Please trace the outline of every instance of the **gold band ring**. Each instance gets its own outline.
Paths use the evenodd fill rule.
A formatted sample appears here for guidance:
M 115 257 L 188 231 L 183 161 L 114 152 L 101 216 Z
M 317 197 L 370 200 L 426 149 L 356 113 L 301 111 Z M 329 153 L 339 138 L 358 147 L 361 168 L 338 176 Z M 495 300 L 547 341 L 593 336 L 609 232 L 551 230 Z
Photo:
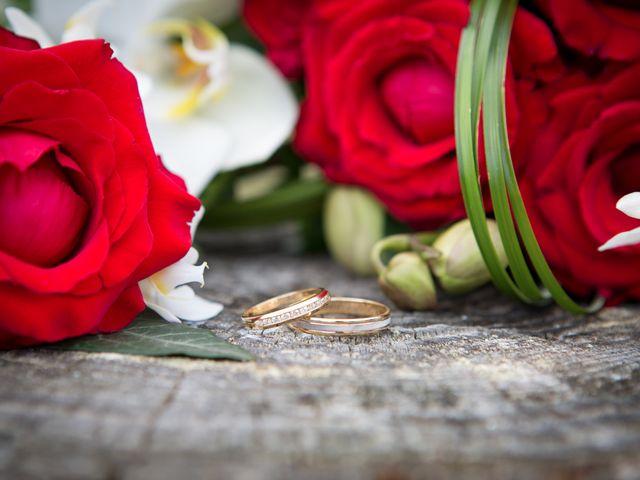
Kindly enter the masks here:
M 364 299 L 340 297 L 342 298 L 332 298 L 331 302 L 309 316 L 290 323 L 290 327 L 296 330 L 311 334 L 332 336 L 345 335 L 368 335 L 380 332 L 388 327 L 390 323 L 390 309 L 384 304 L 374 301 Z
M 313 288 L 286 293 L 267 300 L 245 310 L 242 315 L 242 319 L 250 328 L 261 329 L 273 328 L 282 325 L 291 321 L 308 315 L 320 309 L 330 301 L 330 296 L 328 291 L 323 288 Z

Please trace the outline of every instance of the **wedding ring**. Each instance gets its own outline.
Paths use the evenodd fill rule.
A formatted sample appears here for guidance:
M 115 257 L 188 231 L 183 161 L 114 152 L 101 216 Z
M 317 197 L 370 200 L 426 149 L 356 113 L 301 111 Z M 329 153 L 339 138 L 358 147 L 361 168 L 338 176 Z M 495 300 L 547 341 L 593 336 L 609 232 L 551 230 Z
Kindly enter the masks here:
M 313 288 L 286 293 L 272 298 L 246 309 L 241 316 L 243 320 L 250 328 L 261 329 L 273 328 L 310 314 L 320 309 L 330 301 L 330 296 L 328 291 L 323 288 Z
M 336 336 L 343 335 L 368 335 L 377 333 L 387 328 L 390 323 L 390 309 L 384 304 L 374 301 L 364 299 L 339 297 L 341 298 L 334 298 L 326 305 L 308 317 L 302 318 L 288 324 L 291 328 L 302 332 L 317 335 Z

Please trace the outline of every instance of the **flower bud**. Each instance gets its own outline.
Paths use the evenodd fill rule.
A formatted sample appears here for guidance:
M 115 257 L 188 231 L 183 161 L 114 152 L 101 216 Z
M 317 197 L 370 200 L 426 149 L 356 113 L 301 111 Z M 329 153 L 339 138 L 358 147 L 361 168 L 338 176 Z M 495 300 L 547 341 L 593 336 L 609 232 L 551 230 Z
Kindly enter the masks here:
M 442 288 L 447 292 L 456 294 L 468 292 L 490 281 L 491 277 L 478 246 L 469 220 L 465 219 L 451 226 L 434 241 L 433 247 L 441 252 L 441 256 L 430 261 L 431 268 L 434 274 L 438 279 Z M 507 266 L 507 259 L 496 222 L 488 219 L 488 230 L 502 266 Z
M 385 220 L 385 211 L 375 198 L 370 194 L 362 189 L 351 187 L 335 187 L 328 195 L 324 209 L 324 229 L 325 239 L 330 252 L 337 261 L 354 273 L 361 275 L 370 275 L 375 272 L 371 262 L 370 253 L 373 245 L 384 236 Z
M 406 310 L 426 310 L 434 307 L 437 302 L 436 292 L 433 280 L 427 264 L 418 252 L 403 252 L 395 255 L 379 276 L 379 284 L 385 294 L 400 308 Z

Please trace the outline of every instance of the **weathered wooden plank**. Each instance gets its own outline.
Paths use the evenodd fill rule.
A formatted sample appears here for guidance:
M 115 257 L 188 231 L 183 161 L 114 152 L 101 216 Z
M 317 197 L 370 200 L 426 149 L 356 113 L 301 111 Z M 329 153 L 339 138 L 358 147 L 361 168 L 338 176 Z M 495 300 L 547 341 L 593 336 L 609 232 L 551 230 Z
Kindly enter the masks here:
M 353 278 L 323 257 L 272 255 L 211 257 L 208 283 L 212 296 L 228 306 L 222 316 L 209 324 L 215 333 L 254 352 L 260 360 L 253 364 L 30 350 L 0 354 L 0 478 L 94 478 L 98 479 L 197 478 L 368 478 L 395 479 L 414 478 L 625 479 L 640 478 L 640 308 L 632 306 L 608 310 L 591 318 L 574 318 L 555 309 L 533 310 L 510 303 L 489 287 L 462 299 L 444 299 L 436 312 L 413 314 L 395 312 L 390 332 L 371 338 L 338 338 L 313 337 L 283 329 L 261 333 L 248 332 L 239 321 L 239 311 L 258 300 L 290 289 L 321 285 L 338 294 L 382 299 L 373 280 Z

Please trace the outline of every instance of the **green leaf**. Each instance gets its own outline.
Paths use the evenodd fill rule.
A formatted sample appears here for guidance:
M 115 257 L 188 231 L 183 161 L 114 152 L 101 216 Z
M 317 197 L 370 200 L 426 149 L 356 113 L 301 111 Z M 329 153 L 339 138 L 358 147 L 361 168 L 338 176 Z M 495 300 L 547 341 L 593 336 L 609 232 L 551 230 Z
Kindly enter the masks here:
M 159 318 L 142 316 L 128 327 L 117 333 L 92 335 L 70 339 L 44 347 L 49 349 L 107 353 L 114 353 L 149 356 L 184 356 L 196 358 L 248 361 L 255 359 L 250 353 L 217 337 L 205 328 L 195 328 L 180 324 L 171 324 Z

